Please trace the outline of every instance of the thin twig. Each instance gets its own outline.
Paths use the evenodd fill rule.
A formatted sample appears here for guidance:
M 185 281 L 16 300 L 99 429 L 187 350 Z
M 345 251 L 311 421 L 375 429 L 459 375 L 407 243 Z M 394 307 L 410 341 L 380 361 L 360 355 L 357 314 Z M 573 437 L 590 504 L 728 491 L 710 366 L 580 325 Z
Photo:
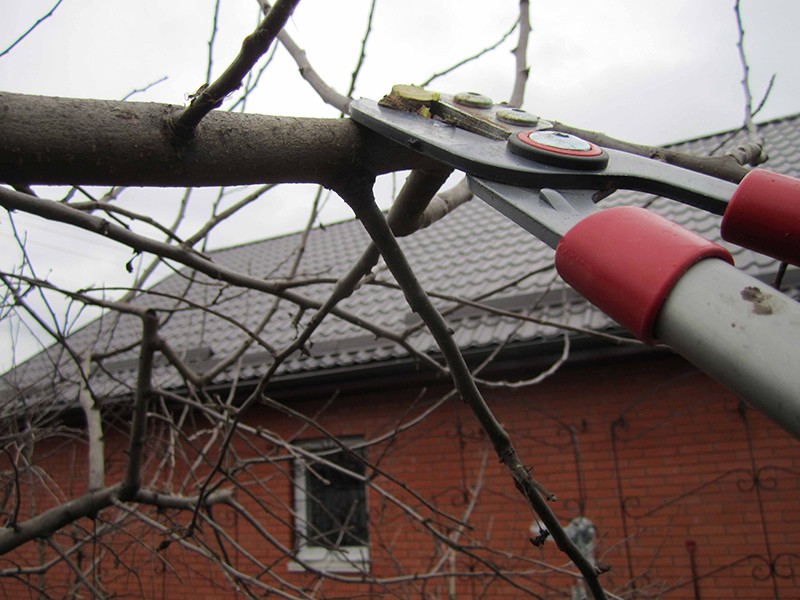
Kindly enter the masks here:
M 734 8 L 738 32 L 737 47 L 742 69 L 742 78 L 741 82 L 744 95 L 744 126 L 747 130 L 750 141 L 757 144 L 763 145 L 764 141 L 763 136 L 758 133 L 758 129 L 753 120 L 753 102 L 749 79 L 750 68 L 748 62 L 744 46 L 744 40 L 745 34 L 741 12 L 741 0 L 736 0 Z
M 4 51 L 0 52 L 0 58 L 6 55 L 16 46 L 21 42 L 40 25 L 43 21 L 52 16 L 56 9 L 59 7 L 63 0 L 58 0 L 48 13 L 41 17 L 26 31 L 19 37 L 8 47 Z
M 569 358 L 570 348 L 570 336 L 566 331 L 562 336 L 563 341 L 561 354 L 555 362 L 547 368 L 533 377 L 521 380 L 511 381 L 498 381 L 482 379 L 476 379 L 483 387 L 514 389 L 526 387 L 538 384 L 557 372 Z
M 152 378 L 154 363 L 154 355 L 157 348 L 158 318 L 154 311 L 148 309 L 142 317 L 142 338 L 133 410 L 131 421 L 130 442 L 125 476 L 120 488 L 119 499 L 126 502 L 139 491 L 141 478 L 142 453 L 145 445 L 146 427 L 146 418 L 151 398 L 152 388 Z
M 368 17 L 366 30 L 361 42 L 359 57 L 351 77 L 351 81 L 348 89 L 347 96 L 352 98 L 356 87 L 357 80 L 366 57 L 366 47 L 371 33 L 377 0 L 372 0 L 370 11 Z
M 218 31 L 219 12 L 220 10 L 221 0 L 216 0 L 214 9 L 214 13 L 212 21 L 212 32 L 208 42 L 208 52 L 207 67 L 205 83 L 210 85 L 213 66 L 213 54 L 216 38 Z
M 735 183 L 739 183 L 749 170 L 740 165 L 732 156 L 699 156 L 671 149 L 632 143 L 620 140 L 599 132 L 586 130 L 570 126 L 556 121 L 553 126 L 553 130 L 572 134 L 603 147 L 615 149 L 658 160 Z
M 776 79 L 776 75 L 777 74 L 773 73 L 768 83 L 766 91 L 763 95 L 761 100 L 756 108 L 752 112 L 752 117 L 754 118 L 760 113 L 769 97 L 774 86 Z
M 92 594 L 96 598 L 102 598 L 106 596 L 89 581 L 83 571 L 61 547 L 56 541 L 49 537 L 47 541 L 50 546 L 59 556 L 81 582 Z
M 569 538 L 560 522 L 549 506 L 546 499 L 554 497 L 534 480 L 529 469 L 520 460 L 506 431 L 496 418 L 478 389 L 461 352 L 446 323 L 417 280 L 414 274 L 382 213 L 375 203 L 371 188 L 372 180 L 369 176 L 354 176 L 342 182 L 335 189 L 353 210 L 368 232 L 395 278 L 401 285 L 412 310 L 424 320 L 447 362 L 452 380 L 462 398 L 470 407 L 493 446 L 502 463 L 507 467 L 516 486 L 545 524 L 560 550 L 566 554 L 578 568 L 596 600 L 606 599 L 606 595 L 598 579 L 598 572 Z
M 281 30 L 278 34 L 278 40 L 288 52 L 297 65 L 300 74 L 325 103 L 336 108 L 343 114 L 347 113 L 351 98 L 347 95 L 343 95 L 329 85 L 312 66 L 304 50 L 300 48 L 297 44 L 285 30 Z M 257 0 L 262 10 L 266 15 L 270 8 L 270 3 L 265 0 Z
M 158 265 L 162 264 L 162 259 L 157 256 L 152 259 L 148 265 L 142 268 L 140 263 L 136 278 L 130 290 L 125 293 L 120 299 L 121 302 L 126 302 L 132 299 L 136 294 L 139 289 L 143 288 L 146 282 L 155 271 Z M 175 218 L 172 224 L 168 229 L 170 232 L 175 232 L 185 216 L 193 188 L 186 188 L 183 195 Z M 172 233 L 166 235 L 172 238 Z
M 185 240 L 184 245 L 190 247 L 195 245 L 202 240 L 206 239 L 210 231 L 226 219 L 258 199 L 264 194 L 273 188 L 275 184 L 269 184 L 259 187 L 243 198 L 225 210 L 215 215 L 196 232 L 191 236 Z
M 168 76 L 165 75 L 158 79 L 140 88 L 137 88 L 131 91 L 122 98 L 122 101 L 127 101 L 132 97 L 137 94 L 146 92 L 153 87 L 167 80 Z
M 153 218 L 147 215 L 140 214 L 118 206 L 104 203 L 85 202 L 83 203 L 70 203 L 71 208 L 89 213 L 96 211 L 103 211 L 113 218 L 114 213 L 119 214 L 133 220 L 139 221 L 148 225 L 162 232 L 167 238 L 181 244 L 185 243 L 174 232 L 174 228 L 170 228 L 163 225 Z M 129 229 L 127 224 L 119 220 L 117 220 L 121 227 Z
M 3 447 L 1 450 L 8 456 L 9 463 L 14 473 L 14 489 L 15 499 L 13 508 L 10 515 L 3 526 L 15 530 L 21 506 L 21 486 L 19 470 L 17 466 L 15 458 L 7 447 Z
M 496 42 L 489 47 L 485 48 L 473 55 L 468 57 L 441 71 L 433 74 L 420 84 L 420 87 L 426 87 L 435 80 L 451 73 L 463 66 L 480 58 L 486 54 L 498 48 L 502 43 L 506 41 L 517 28 L 518 23 L 516 20 L 512 27 Z
M 520 0 L 519 23 L 519 34 L 517 46 L 514 51 L 516 72 L 513 90 L 509 100 L 509 104 L 514 107 L 521 107 L 524 100 L 525 89 L 529 75 L 529 67 L 527 63 L 527 51 L 531 28 L 529 13 L 529 0 Z
M 278 0 L 274 6 L 254 32 L 244 39 L 239 54 L 217 80 L 206 86 L 202 86 L 194 96 L 190 105 L 178 114 L 170 116 L 170 125 L 179 137 L 189 139 L 202 118 L 214 109 L 219 107 L 226 97 L 241 86 L 245 76 L 268 49 L 295 9 L 300 0 Z

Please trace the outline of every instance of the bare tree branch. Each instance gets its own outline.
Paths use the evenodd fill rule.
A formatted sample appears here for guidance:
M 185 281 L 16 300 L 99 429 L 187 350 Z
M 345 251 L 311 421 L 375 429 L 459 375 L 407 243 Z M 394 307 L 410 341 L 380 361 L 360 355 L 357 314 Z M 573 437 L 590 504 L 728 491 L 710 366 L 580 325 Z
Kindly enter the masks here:
M 80 518 L 95 514 L 111 505 L 114 497 L 118 494 L 119 486 L 112 486 L 88 493 L 78 498 L 59 505 L 44 512 L 39 515 L 18 523 L 14 529 L 8 528 L 0 529 L 0 555 L 36 538 L 47 537 L 67 525 Z
M 277 117 L 214 111 L 205 118 L 190 142 L 176 145 L 164 128 L 175 107 L 165 104 L 51 98 L 0 93 L 0 137 L 4 142 L 0 149 L 0 180 L 8 183 L 161 186 L 183 187 L 277 183 L 320 183 L 324 185 L 355 168 L 365 168 L 377 174 L 432 165 L 434 161 L 404 148 L 345 119 L 320 119 Z
M 408 235 L 421 228 L 424 212 L 433 198 L 452 172 L 451 169 L 444 168 L 430 171 L 415 170 L 410 173 L 400 193 L 392 206 L 391 215 L 392 231 L 398 236 Z
M 208 53 L 206 75 L 205 84 L 207 85 L 211 83 L 211 78 L 213 66 L 213 60 L 214 46 L 218 30 L 219 13 L 220 9 L 221 0 L 215 0 L 214 12 L 212 20 L 212 30 L 211 35 L 208 41 Z
M 754 118 L 759 114 L 764 107 L 773 89 L 776 79 L 776 74 L 773 73 L 771 76 L 766 89 L 758 105 L 752 112 L 751 117 Z
M 516 29 L 519 21 L 515 21 L 511 28 L 495 43 L 445 69 L 430 76 L 426 80 L 419 84 L 422 87 L 427 87 L 435 80 L 451 73 L 463 66 L 478 59 L 488 53 L 494 50 L 507 40 Z
M 619 140 L 598 132 L 588 131 L 557 122 L 554 125 L 553 130 L 572 134 L 602 146 L 615 149 L 650 158 L 706 174 L 735 183 L 739 182 L 749 171 L 740 164 L 733 156 L 697 156 L 665 148 L 636 144 Z
M 216 279 L 268 293 L 286 299 L 304 309 L 324 309 L 328 305 L 288 290 L 291 286 L 284 283 L 270 281 L 236 272 L 216 264 L 193 250 L 181 248 L 146 238 L 121 227 L 108 223 L 102 219 L 73 210 L 69 206 L 29 196 L 0 187 L 0 205 L 10 210 L 20 210 L 54 220 L 72 224 L 79 227 L 105 236 L 127 245 L 138 251 L 149 252 L 162 257 L 172 259 Z M 408 342 L 386 330 L 339 308 L 335 308 L 335 304 L 324 311 L 324 315 L 328 312 L 367 330 L 379 337 L 385 337 L 397 343 L 411 354 L 427 358 L 424 354 L 417 353 Z M 274 369 L 291 353 L 302 347 L 308 337 L 299 336 L 295 343 L 285 350 L 282 358 L 278 357 L 272 367 Z M 427 359 L 430 365 L 436 365 L 435 361 Z
M 140 88 L 134 89 L 127 94 L 122 98 L 122 101 L 127 101 L 133 96 L 137 94 L 145 92 L 157 85 L 167 80 L 169 78 L 166 76 L 162 76 L 162 77 Z
M 95 586 L 85 575 L 83 571 L 61 547 L 56 541 L 51 538 L 47 540 L 49 545 L 53 549 L 87 589 L 92 593 L 95 598 L 101 598 L 105 595 L 99 590 Z
M 57 0 L 56 4 L 46 14 L 41 17 L 27 30 L 8 47 L 0 53 L 0 58 L 6 55 L 21 42 L 31 33 L 44 21 L 50 17 L 60 5 L 63 0 Z
M 218 79 L 209 85 L 203 85 L 193 96 L 191 104 L 181 112 L 170 117 L 169 123 L 178 136 L 185 139 L 190 138 L 200 121 L 212 110 L 219 107 L 226 97 L 241 86 L 244 78 L 262 55 L 266 52 L 297 6 L 300 0 L 279 0 L 254 32 L 245 38 L 239 54 Z
M 83 374 L 79 391 L 79 401 L 85 415 L 87 427 L 89 476 L 88 487 L 90 491 L 101 489 L 105 486 L 105 456 L 102 417 L 98 406 L 88 388 L 91 364 L 91 352 L 85 351 L 81 367 Z
M 122 501 L 126 501 L 136 494 L 141 484 L 142 453 L 146 440 L 146 417 L 151 399 L 152 389 L 152 375 L 154 359 L 154 355 L 158 346 L 158 318 L 156 312 L 148 309 L 142 316 L 142 325 L 143 329 L 136 386 L 133 403 L 133 416 L 131 420 L 130 443 L 128 453 L 125 476 L 120 487 L 118 498 Z
M 763 137 L 758 134 L 756 126 L 753 120 L 753 104 L 749 81 L 749 67 L 744 46 L 744 39 L 745 33 L 742 20 L 740 6 L 742 0 L 736 0 L 734 10 L 736 17 L 738 36 L 737 47 L 743 74 L 741 82 L 744 94 L 744 127 L 747 129 L 749 137 L 753 142 L 763 144 Z
M 307 55 L 283 28 L 278 34 L 278 40 L 288 52 L 298 67 L 300 74 L 324 102 L 338 109 L 341 113 L 346 114 L 351 100 L 349 96 L 343 95 L 327 84 L 313 67 L 308 59 Z M 270 8 L 270 3 L 265 0 L 257 0 L 263 13 L 267 14 Z
M 453 170 L 345 119 L 308 119 L 239 114 L 274 54 L 276 36 L 322 100 L 346 113 L 365 61 L 377 8 L 373 0 L 346 96 L 325 83 L 283 27 L 299 0 L 258 1 L 264 16 L 226 72 L 210 85 L 223 2 L 216 0 L 204 83 L 184 110 L 171 105 L 36 97 L 0 93 L 0 180 L 18 191 L 0 187 L 0 205 L 87 230 L 154 257 L 127 288 L 65 289 L 38 275 L 18 233 L 23 265 L 0 275 L 7 290 L 0 318 L 26 310 L 58 343 L 41 356 L 55 372 L 48 389 L 67 390 L 69 398 L 43 417 L 29 410 L 25 380 L 20 378 L 21 407 L 8 422 L 8 447 L 2 502 L 7 527 L 0 528 L 0 554 L 35 541 L 15 555 L 0 575 L 27 580 L 43 597 L 63 571 L 66 593 L 106 594 L 101 573 L 110 557 L 137 578 L 127 543 L 168 571 L 191 552 L 219 571 L 217 579 L 245 597 L 313 598 L 327 594 L 326 583 L 369 587 L 369 594 L 456 597 L 463 578 L 485 597 L 498 581 L 531 598 L 562 595 L 561 582 L 583 577 L 594 598 L 620 598 L 602 590 L 594 563 L 580 553 L 547 503 L 555 499 L 521 459 L 508 431 L 488 406 L 484 388 L 528 386 L 550 376 L 568 360 L 571 332 L 600 336 L 613 343 L 640 343 L 542 318 L 538 301 L 520 314 L 486 300 L 533 284 L 533 274 L 554 273 L 552 265 L 485 287 L 470 299 L 423 290 L 395 238 L 428 226 L 472 197 L 464 181 L 440 192 Z M 454 387 L 414 391 L 397 410 L 371 419 L 356 447 L 364 451 L 359 473 L 301 445 L 310 436 L 320 436 L 338 453 L 354 449 L 338 437 L 339 390 L 303 405 L 288 405 L 267 395 L 292 361 L 328 332 L 318 329 L 332 315 L 360 336 L 388 340 L 438 385 L 449 375 Z M 333 573 L 302 557 L 292 541 L 292 524 L 311 521 L 285 491 L 296 485 L 295 461 L 314 463 L 362 483 L 372 498 L 368 515 L 370 551 L 395 568 L 355 574 Z M 276 183 L 318 184 L 304 233 L 283 249 L 270 276 L 204 252 L 211 232 L 233 214 L 258 200 Z M 561 352 L 542 373 L 519 381 L 487 381 L 479 377 L 513 341 L 513 334 L 468 365 L 444 317 L 465 306 L 518 327 L 531 322 L 563 330 Z M 420 425 L 457 394 L 467 403 L 480 427 L 463 432 L 459 411 L 456 419 L 462 479 L 454 506 L 443 501 L 451 489 L 422 492 L 393 472 L 394 451 L 410 441 L 402 435 L 429 435 Z M 514 496 L 488 487 L 486 437 L 529 507 L 541 529 L 577 567 L 548 565 L 525 550 L 497 547 L 483 518 L 487 495 Z M 325 187 L 341 193 L 373 239 L 345 272 L 302 271 L 310 229 L 316 222 Z M 649 146 L 638 146 L 557 123 L 555 127 L 598 143 L 737 181 L 747 172 L 741 165 L 762 159 L 759 146 L 750 143 L 724 157 L 698 158 Z M 395 298 L 401 290 L 417 318 L 386 324 L 351 313 L 343 302 L 362 286 L 381 286 Z M 63 440 L 84 442 L 88 437 L 88 483 L 74 492 L 33 460 Z M 426 83 L 498 47 L 518 28 L 512 105 L 521 106 L 529 74 L 530 0 L 519 0 L 517 22 L 496 44 L 434 76 Z M 123 185 L 186 187 L 173 223 L 132 207 L 137 198 L 119 198 Z M 75 306 L 101 308 L 108 313 L 97 325 L 102 337 L 72 345 L 73 317 L 49 301 L 56 293 Z M 377 174 L 411 170 L 386 217 L 376 205 L 370 188 Z M 183 232 L 192 186 L 221 186 L 204 223 Z M 409 528 L 428 537 L 433 552 L 410 568 L 396 555 L 397 537 Z M 140 289 L 159 263 L 179 272 L 178 292 Z M 187 315 L 201 320 L 200 347 L 186 349 L 180 336 L 168 338 L 168 327 L 185 328 Z M 67 184 L 73 187 L 60 202 L 34 197 L 32 184 Z M 127 440 L 127 450 L 105 462 L 103 435 Z M 232 332 L 223 345 L 207 347 L 212 319 Z M 243 317 L 226 310 L 229 299 L 252 298 Z M 426 353 L 415 347 L 427 327 L 438 349 Z M 736 0 L 740 52 L 747 86 L 744 33 Z M 746 88 L 749 125 L 768 97 L 774 78 L 756 110 Z M 294 530 L 297 540 L 324 533 L 320 524 L 308 523 L 308 531 Z M 97 408 L 107 381 L 116 401 L 103 404 L 103 421 Z M 237 88 L 240 95 L 228 112 L 214 111 Z M 568 431 L 577 456 L 577 428 L 559 420 L 559 431 Z M 225 186 L 254 184 L 231 202 Z M 277 320 L 293 337 L 270 337 Z M 284 575 L 287 562 L 306 569 L 303 575 Z M 585 483 L 578 481 L 579 511 L 585 509 Z M 25 296 L 38 293 L 44 307 L 38 312 Z M 89 427 L 58 420 L 83 414 Z M 103 196 L 87 188 L 93 184 L 115 186 Z M 394 279 L 375 269 L 382 255 Z M 129 328 L 125 314 L 141 319 L 141 328 Z M 258 347 L 252 358 L 264 362 L 253 372 L 248 349 Z M 138 232 L 141 222 L 155 228 L 148 237 Z M 105 482 L 120 467 L 117 484 Z
M 596 600 L 606 599 L 606 595 L 598 579 L 598 572 L 569 538 L 545 499 L 553 497 L 533 479 L 529 469 L 525 467 L 519 458 L 506 431 L 494 416 L 482 396 L 447 325 L 417 281 L 381 212 L 375 204 L 371 189 L 372 181 L 370 177 L 362 175 L 352 177 L 335 188 L 342 198 L 349 204 L 366 228 L 394 276 L 402 287 L 410 306 L 425 322 L 447 361 L 453 382 L 462 397 L 470 407 L 494 447 L 499 458 L 508 469 L 516 486 L 545 524 L 559 547 L 579 569 Z
M 352 98 L 356 87 L 357 81 L 366 57 L 366 47 L 372 31 L 373 22 L 377 0 L 372 0 L 369 13 L 367 20 L 367 26 L 361 42 L 359 56 L 357 60 L 356 65 L 352 73 L 349 88 L 348 86 L 347 96 Z
M 462 178 L 456 185 L 449 189 L 436 193 L 425 206 L 423 211 L 414 218 L 407 216 L 398 216 L 397 221 L 391 223 L 394 234 L 399 237 L 409 235 L 415 231 L 426 228 L 438 221 L 463 204 L 471 200 L 473 196 L 467 185 L 466 178 Z M 422 171 L 413 171 L 411 175 L 418 173 Z
M 513 90 L 509 100 L 509 104 L 514 107 L 521 107 L 524 101 L 525 89 L 528 79 L 530 70 L 527 61 L 527 54 L 528 44 L 531 28 L 529 13 L 529 0 L 520 0 L 519 29 L 519 34 L 517 46 L 514 51 L 516 69 L 516 73 Z

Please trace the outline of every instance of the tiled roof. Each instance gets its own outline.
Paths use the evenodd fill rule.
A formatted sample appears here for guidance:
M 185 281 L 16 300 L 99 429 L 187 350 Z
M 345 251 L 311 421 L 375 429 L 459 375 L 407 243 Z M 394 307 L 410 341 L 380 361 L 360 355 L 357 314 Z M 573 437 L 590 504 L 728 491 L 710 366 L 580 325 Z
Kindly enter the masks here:
M 562 284 L 552 268 L 553 251 L 476 198 L 428 228 L 400 241 L 423 286 L 433 294 L 435 303 L 444 311 L 459 308 L 447 316 L 459 346 L 466 351 L 492 347 L 507 340 L 533 345 L 555 339 L 563 333 L 550 325 L 519 320 L 469 307 L 461 307 L 434 294 L 474 299 L 502 310 L 528 314 L 537 319 L 595 331 L 618 331 L 617 325 Z M 255 292 L 245 292 L 188 272 L 169 276 L 138 301 L 149 306 L 176 307 L 181 296 L 201 305 L 210 305 L 221 317 L 207 311 L 187 310 L 184 303 L 162 324 L 161 335 L 196 365 L 210 365 L 235 350 L 274 308 L 275 314 L 260 334 L 269 345 L 279 349 L 290 343 L 311 313 L 299 315 L 296 306 Z M 301 376 L 326 370 L 381 364 L 408 356 L 403 347 L 330 315 L 314 335 L 307 354 L 297 353 L 280 367 L 278 376 Z M 396 332 L 411 327 L 408 342 L 418 350 L 435 353 L 435 345 L 411 311 L 382 263 L 376 270 L 375 281 L 360 288 L 339 306 L 378 326 Z M 308 238 L 299 271 L 301 279 L 332 281 L 345 272 L 366 247 L 369 239 L 358 221 L 349 221 L 314 230 Z M 8 402 L 11 391 L 28 388 L 30 401 L 68 402 L 75 397 L 75 374 L 63 351 L 54 346 L 2 377 L 7 390 L 0 398 Z M 301 238 L 298 233 L 213 252 L 213 260 L 223 266 L 261 278 L 279 278 L 286 275 Z M 761 125 L 771 159 L 765 166 L 780 173 L 800 177 L 800 114 Z M 685 205 L 639 193 L 621 192 L 604 201 L 605 205 L 621 203 L 643 205 L 717 242 L 720 218 Z M 136 317 L 111 315 L 94 322 L 71 336 L 70 344 L 79 351 L 93 343 L 96 350 L 125 347 L 140 338 L 140 323 Z M 92 378 L 94 392 L 106 396 L 125 395 L 136 371 L 136 348 L 104 362 L 105 371 L 96 371 Z M 270 354 L 256 343 L 246 351 L 238 368 L 225 371 L 214 382 L 222 385 L 257 379 L 270 366 Z M 721 153 L 744 142 L 744 133 L 713 135 L 670 146 L 676 149 L 696 154 Z M 755 275 L 776 271 L 776 261 L 729 245 L 739 267 Z M 175 370 L 162 365 L 156 370 L 159 385 L 168 388 L 182 385 Z M 322 302 L 334 283 L 314 283 L 296 290 Z M 236 327 L 230 320 L 240 322 L 245 328 Z

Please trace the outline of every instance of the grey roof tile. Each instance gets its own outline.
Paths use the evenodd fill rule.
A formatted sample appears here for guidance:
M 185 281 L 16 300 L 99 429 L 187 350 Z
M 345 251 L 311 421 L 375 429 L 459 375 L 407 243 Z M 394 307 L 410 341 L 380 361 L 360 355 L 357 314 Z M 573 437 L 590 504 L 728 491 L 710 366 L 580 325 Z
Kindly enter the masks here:
M 422 284 L 431 291 L 481 301 L 505 310 L 530 311 L 530 316 L 579 328 L 602 330 L 614 328 L 614 322 L 573 294 L 566 294 L 552 267 L 553 251 L 477 199 L 471 201 L 427 229 L 401 240 L 401 245 Z M 294 341 L 297 331 L 292 321 L 298 310 L 286 301 L 279 302 L 274 318 L 265 326 L 260 322 L 273 307 L 274 299 L 252 292 L 243 292 L 196 275 L 190 286 L 186 273 L 167 277 L 138 301 L 146 306 L 175 309 L 182 294 L 192 302 L 209 306 L 229 320 L 208 311 L 182 310 L 174 312 L 162 326 L 163 336 L 190 359 L 206 365 L 234 351 L 249 337 L 244 330 L 233 325 L 231 319 L 260 334 L 271 347 L 281 348 Z M 278 374 L 287 375 L 379 362 L 406 356 L 404 349 L 331 315 L 313 336 L 308 355 L 297 353 L 282 365 Z M 335 278 L 343 273 L 364 250 L 369 239 L 359 222 L 349 221 L 315 230 L 309 235 L 299 270 L 300 278 Z M 553 327 L 463 308 L 447 317 L 459 346 L 466 350 L 489 347 L 510 337 L 519 342 L 547 341 L 563 333 Z M 74 371 L 58 348 L 50 348 L 3 376 L 3 385 L 11 389 L 27 388 L 30 402 L 70 402 L 75 393 Z M 276 278 L 287 276 L 302 236 L 289 235 L 213 252 L 214 261 L 254 276 Z M 398 331 L 418 322 L 408 307 L 401 292 L 387 285 L 365 284 L 340 306 L 379 326 Z M 648 205 L 654 211 L 717 242 L 720 218 L 670 200 L 633 192 L 621 192 L 604 201 L 605 205 L 621 204 Z M 766 167 L 793 176 L 800 176 L 800 114 L 762 125 L 771 158 Z M 135 317 L 108 315 L 70 336 L 72 345 L 79 349 L 92 344 L 105 349 L 124 347 L 138 339 L 140 324 Z M 108 374 L 96 373 L 92 378 L 96 393 L 108 396 L 126 394 L 136 372 L 136 348 L 105 361 Z M 693 153 L 722 152 L 745 141 L 744 132 L 727 132 L 676 144 L 671 147 Z M 272 359 L 264 348 L 255 344 L 245 353 L 238 376 L 240 381 L 256 379 L 266 371 Z M 753 273 L 774 271 L 774 260 L 729 245 L 739 267 Z M 413 347 L 426 352 L 435 352 L 435 344 L 426 332 L 419 329 L 408 338 Z M 161 386 L 181 386 L 177 373 L 162 363 L 155 370 Z M 323 302 L 334 284 L 316 283 L 298 290 L 305 295 Z M 391 284 L 393 280 L 382 263 L 376 271 L 378 280 Z M 445 312 L 454 305 L 450 301 L 433 300 Z M 216 379 L 220 383 L 229 382 L 233 373 L 225 372 Z M 61 375 L 54 377 L 54 365 L 58 366 Z M 303 315 L 299 323 L 305 323 L 310 315 Z

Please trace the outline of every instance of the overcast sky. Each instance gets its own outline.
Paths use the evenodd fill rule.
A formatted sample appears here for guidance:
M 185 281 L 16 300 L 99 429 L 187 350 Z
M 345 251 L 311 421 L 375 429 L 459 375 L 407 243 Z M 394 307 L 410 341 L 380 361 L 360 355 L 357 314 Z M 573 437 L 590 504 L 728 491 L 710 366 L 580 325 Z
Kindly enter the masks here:
M 532 113 L 633 141 L 660 144 L 739 127 L 743 117 L 742 69 L 738 54 L 734 0 L 531 0 L 530 76 L 524 107 Z M 0 58 L 0 90 L 45 95 L 117 99 L 162 78 L 167 78 L 132 100 L 181 104 L 205 79 L 214 0 L 64 0 L 53 15 L 8 54 Z M 517 1 L 431 0 L 379 0 L 366 58 L 355 95 L 378 99 L 396 83 L 417 83 L 498 41 L 518 15 Z M 775 85 L 759 119 L 768 119 L 800 112 L 800 0 L 741 0 L 751 85 L 757 103 L 774 73 Z M 346 92 L 365 29 L 370 2 L 366 0 L 303 0 L 287 28 L 327 83 Z M 16 215 L 17 228 L 27 234 L 41 273 L 60 283 L 83 280 L 87 284 L 123 285 L 131 280 L 124 267 L 130 251 L 56 225 Z M 301 229 L 312 190 L 282 187 L 241 217 L 234 226 L 212 236 L 211 243 L 217 247 Z M 300 77 L 287 54 L 280 48 L 247 107 L 248 111 L 276 114 L 337 117 L 337 112 L 317 99 Z M 501 102 L 512 92 L 515 34 L 495 51 L 430 86 L 446 92 L 479 91 Z M 218 75 L 236 53 L 243 37 L 255 26 L 258 16 L 255 0 L 222 0 L 218 34 L 214 47 L 214 75 Z M 56 0 L 0 0 L 0 52 L 54 5 Z M 123 197 L 128 204 L 170 222 L 180 191 L 128 190 Z M 0 214 L 0 267 L 7 270 L 15 260 L 8 216 Z M 216 191 L 197 192 L 187 230 L 206 216 Z M 349 217 L 348 209 L 337 198 L 331 198 L 320 220 L 327 223 Z M 0 325 L 0 371 L 10 363 L 7 329 Z M 63 190 L 38 190 L 44 197 L 59 197 Z M 385 206 L 391 200 L 387 183 L 379 200 Z

